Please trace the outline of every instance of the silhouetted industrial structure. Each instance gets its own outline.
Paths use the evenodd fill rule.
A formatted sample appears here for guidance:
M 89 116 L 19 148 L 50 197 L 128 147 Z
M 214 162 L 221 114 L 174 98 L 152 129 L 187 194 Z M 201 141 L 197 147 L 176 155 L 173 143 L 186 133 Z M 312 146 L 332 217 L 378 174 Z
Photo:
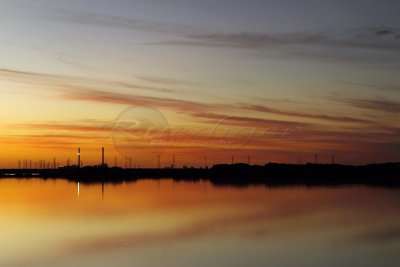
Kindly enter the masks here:
M 78 149 L 78 154 L 77 152 L 78 158 L 77 165 L 79 169 L 81 166 L 81 152 L 79 147 Z
M 105 164 L 104 157 L 105 159 L 105 151 L 103 146 L 102 149 L 102 161 L 101 165 L 104 166 Z

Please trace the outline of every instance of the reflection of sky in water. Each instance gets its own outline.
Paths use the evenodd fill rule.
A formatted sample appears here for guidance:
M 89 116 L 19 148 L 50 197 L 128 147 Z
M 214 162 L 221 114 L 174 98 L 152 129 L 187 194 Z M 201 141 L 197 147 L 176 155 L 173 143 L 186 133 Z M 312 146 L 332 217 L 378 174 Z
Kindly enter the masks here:
M 400 238 L 400 195 L 398 190 L 390 190 L 360 187 L 336 188 L 283 188 L 269 189 L 264 187 L 234 188 L 219 188 L 207 183 L 179 183 L 168 180 L 162 181 L 141 181 L 136 183 L 116 185 L 79 185 L 62 181 L 34 181 L 0 180 L 0 222 L 3 230 L 0 242 L 0 266 L 203 266 L 399 266 Z

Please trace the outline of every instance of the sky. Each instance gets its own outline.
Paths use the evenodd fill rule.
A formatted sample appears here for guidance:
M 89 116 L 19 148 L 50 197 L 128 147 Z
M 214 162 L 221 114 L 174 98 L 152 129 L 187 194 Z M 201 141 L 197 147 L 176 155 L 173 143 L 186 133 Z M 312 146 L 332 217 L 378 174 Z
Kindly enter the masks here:
M 42 161 L 65 165 L 68 159 L 76 164 L 76 148 L 81 147 L 83 165 L 98 164 L 101 159 L 101 146 L 106 148 L 106 160 L 109 165 L 148 167 L 158 166 L 158 155 L 162 166 L 170 166 L 174 154 L 177 166 L 201 166 L 219 163 L 246 162 L 261 164 L 268 162 L 315 162 L 332 162 L 332 154 L 336 162 L 348 164 L 400 161 L 400 128 L 398 117 L 400 110 L 400 26 L 398 1 L 337 1 L 311 0 L 307 1 L 175 0 L 118 1 L 84 0 L 59 1 L 55 0 L 0 0 L 0 21 L 2 28 L 0 39 L 0 167 L 16 167 L 19 163 L 34 166 Z

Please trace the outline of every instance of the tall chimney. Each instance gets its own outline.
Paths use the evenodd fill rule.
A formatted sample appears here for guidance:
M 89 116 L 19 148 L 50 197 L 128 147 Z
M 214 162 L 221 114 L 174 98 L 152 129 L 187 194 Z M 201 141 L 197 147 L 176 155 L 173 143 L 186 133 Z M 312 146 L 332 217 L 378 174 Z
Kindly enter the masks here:
M 104 166 L 104 147 L 102 147 L 102 166 Z
M 78 148 L 78 154 L 77 152 L 78 158 L 78 168 L 82 167 L 81 166 L 80 152 L 80 148 Z

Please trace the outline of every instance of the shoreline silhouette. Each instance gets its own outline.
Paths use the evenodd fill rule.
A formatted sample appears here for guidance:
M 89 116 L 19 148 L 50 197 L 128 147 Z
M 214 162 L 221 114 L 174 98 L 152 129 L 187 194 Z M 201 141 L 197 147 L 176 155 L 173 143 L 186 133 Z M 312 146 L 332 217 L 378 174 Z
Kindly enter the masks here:
M 0 179 L 8 178 L 23 179 L 35 178 L 50 179 L 63 179 L 85 183 L 119 183 L 127 181 L 136 181 L 142 179 L 163 179 L 167 178 L 177 180 L 192 181 L 209 180 L 213 185 L 240 186 L 256 185 L 279 186 L 301 185 L 310 186 L 329 186 L 352 185 L 360 185 L 390 187 L 400 187 L 400 163 L 393 163 L 371 164 L 358 166 L 335 164 L 313 164 L 309 163 L 302 165 L 275 163 L 270 163 L 263 165 L 251 165 L 239 163 L 237 164 L 221 164 L 208 168 L 131 168 L 109 167 L 105 165 L 82 167 L 72 166 L 53 169 L 0 169 Z

